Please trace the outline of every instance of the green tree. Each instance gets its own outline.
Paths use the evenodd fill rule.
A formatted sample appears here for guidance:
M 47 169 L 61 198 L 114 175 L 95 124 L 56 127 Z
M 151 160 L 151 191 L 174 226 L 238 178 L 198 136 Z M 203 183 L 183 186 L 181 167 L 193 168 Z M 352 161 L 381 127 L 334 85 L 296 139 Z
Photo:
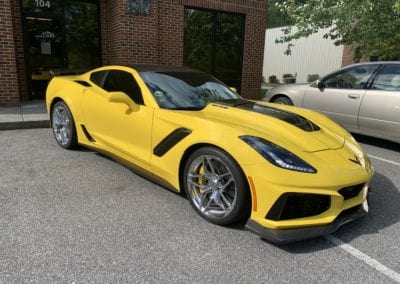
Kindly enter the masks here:
M 267 22 L 267 28 L 272 28 L 284 26 L 288 24 L 288 18 L 286 13 L 282 11 L 281 10 L 276 4 L 280 1 L 278 0 L 268 0 Z
M 322 29 L 329 29 L 323 37 L 333 39 L 336 45 L 350 45 L 353 49 L 353 56 L 356 61 L 362 58 L 372 58 L 384 60 L 400 60 L 400 0 L 310 0 L 306 1 L 290 0 L 281 1 L 277 1 L 276 5 L 282 13 L 287 13 L 291 26 L 283 28 L 283 35 L 275 41 L 278 43 L 288 43 L 287 54 L 291 54 L 292 41 L 299 38 L 306 37 Z

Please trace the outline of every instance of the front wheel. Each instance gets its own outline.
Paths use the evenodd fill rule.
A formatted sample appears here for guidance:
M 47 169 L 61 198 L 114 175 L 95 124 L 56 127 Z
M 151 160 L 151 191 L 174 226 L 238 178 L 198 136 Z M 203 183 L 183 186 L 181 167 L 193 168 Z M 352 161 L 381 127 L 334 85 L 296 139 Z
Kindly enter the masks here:
M 186 163 L 184 171 L 184 186 L 186 194 L 192 206 L 201 217 L 215 224 L 222 225 L 226 225 L 248 217 L 250 206 L 250 201 L 247 183 L 245 177 L 236 161 L 231 158 L 227 153 L 217 148 L 211 147 L 205 147 L 197 150 L 190 156 Z
M 72 149 L 76 148 L 78 144 L 77 141 L 77 137 L 76 130 L 73 118 L 71 112 L 68 107 L 63 101 L 59 101 L 52 106 L 51 113 L 51 126 L 56 140 L 58 144 L 62 147 L 66 149 Z

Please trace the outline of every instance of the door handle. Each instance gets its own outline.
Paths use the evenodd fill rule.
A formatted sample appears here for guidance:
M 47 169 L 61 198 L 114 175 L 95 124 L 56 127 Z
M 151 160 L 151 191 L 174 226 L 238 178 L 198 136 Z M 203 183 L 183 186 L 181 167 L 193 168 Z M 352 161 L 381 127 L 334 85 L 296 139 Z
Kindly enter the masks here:
M 360 95 L 358 94 L 350 94 L 349 93 L 348 98 L 355 99 L 361 98 L 360 97 Z

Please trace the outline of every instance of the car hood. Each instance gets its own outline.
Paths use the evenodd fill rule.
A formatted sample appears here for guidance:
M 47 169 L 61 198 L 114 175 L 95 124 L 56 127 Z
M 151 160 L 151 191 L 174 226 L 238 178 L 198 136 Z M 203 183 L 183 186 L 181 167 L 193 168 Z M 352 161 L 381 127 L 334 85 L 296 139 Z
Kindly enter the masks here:
M 230 100 L 211 103 L 200 112 L 206 119 L 221 123 L 240 131 L 244 135 L 251 135 L 260 137 L 282 146 L 308 152 L 312 152 L 336 149 L 343 147 L 345 140 L 345 130 L 324 116 L 309 110 L 293 107 L 240 99 L 241 100 Z

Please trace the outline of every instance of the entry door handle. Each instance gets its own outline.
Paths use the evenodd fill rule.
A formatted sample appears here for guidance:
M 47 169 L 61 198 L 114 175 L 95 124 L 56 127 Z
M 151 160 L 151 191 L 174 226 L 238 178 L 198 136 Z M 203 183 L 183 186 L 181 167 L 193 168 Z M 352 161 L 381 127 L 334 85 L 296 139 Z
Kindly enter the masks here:
M 349 93 L 348 98 L 352 99 L 356 99 L 360 98 L 360 95 L 358 94 L 350 94 Z

